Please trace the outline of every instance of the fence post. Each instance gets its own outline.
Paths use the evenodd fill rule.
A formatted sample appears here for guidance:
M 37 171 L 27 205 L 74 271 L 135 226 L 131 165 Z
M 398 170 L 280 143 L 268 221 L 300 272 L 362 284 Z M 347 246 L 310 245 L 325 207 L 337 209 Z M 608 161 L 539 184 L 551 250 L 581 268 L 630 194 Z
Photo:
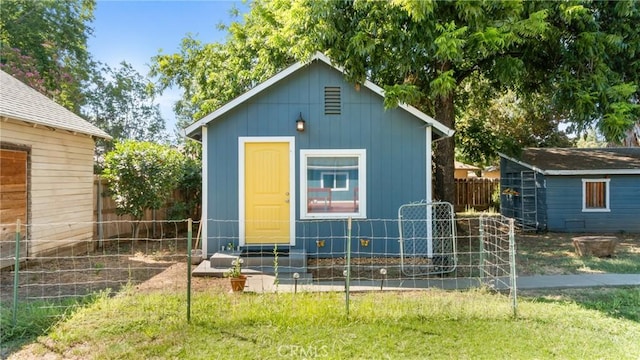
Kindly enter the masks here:
M 479 238 L 480 242 L 479 255 L 479 263 L 480 279 L 483 283 L 484 277 L 484 254 L 484 222 L 482 214 L 479 218 Z
M 15 250 L 14 273 L 13 294 L 12 317 L 12 326 L 15 327 L 16 326 L 17 318 L 18 294 L 19 277 L 20 261 L 20 256 L 21 224 L 20 219 L 17 219 L 16 223 L 15 242 Z
M 351 271 L 350 267 L 351 255 L 351 238 L 352 220 L 349 216 L 347 224 L 347 250 L 346 269 L 345 290 L 346 312 L 347 317 L 349 317 L 350 287 L 350 277 Z
M 191 316 L 191 266 L 192 234 L 192 224 L 193 222 L 191 218 L 188 219 L 187 246 L 187 320 L 190 324 Z
M 512 304 L 513 314 L 514 318 L 517 317 L 517 286 L 516 281 L 517 277 L 516 274 L 515 237 L 515 232 L 514 219 L 510 217 L 509 222 L 509 244 L 510 268 L 510 273 L 512 300 Z
M 103 231 L 103 220 L 102 211 L 103 207 L 102 194 L 102 179 L 99 175 L 97 178 L 97 205 L 96 203 L 97 211 L 97 222 L 98 242 L 99 248 L 102 249 L 103 247 L 104 234 Z

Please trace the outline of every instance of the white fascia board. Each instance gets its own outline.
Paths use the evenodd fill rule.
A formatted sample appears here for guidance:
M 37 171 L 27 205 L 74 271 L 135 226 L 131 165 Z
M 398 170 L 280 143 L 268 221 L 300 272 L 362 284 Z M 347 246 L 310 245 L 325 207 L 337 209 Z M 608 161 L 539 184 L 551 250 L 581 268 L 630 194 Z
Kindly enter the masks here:
M 296 63 L 263 82 L 229 102 L 186 128 L 186 134 L 189 135 L 195 132 L 199 128 L 205 125 L 211 121 L 217 118 L 256 95 L 290 75 L 306 65 L 306 63 L 296 62 Z M 316 58 L 314 57 L 311 61 L 312 61 Z
M 518 160 L 508 156 L 502 153 L 499 153 L 499 156 L 514 162 L 532 170 L 540 173 L 544 175 L 555 176 L 573 176 L 596 175 L 640 175 L 640 169 L 591 169 L 569 170 L 544 170 Z
M 54 124 L 45 122 L 38 119 L 34 117 L 30 118 L 24 116 L 13 114 L 7 114 L 0 112 L 0 117 L 5 121 L 13 121 L 36 125 L 48 128 L 54 130 L 61 130 L 69 132 L 75 135 L 81 134 L 104 139 L 107 140 L 113 140 L 112 137 L 102 130 L 92 125 L 90 126 L 94 127 L 94 130 L 74 127 L 69 126 L 65 126 L 61 124 Z M 87 120 L 81 119 L 85 122 Z
M 529 169 L 538 172 L 542 174 L 546 174 L 545 170 L 543 170 L 531 165 L 516 159 L 499 152 L 499 156 L 516 163 Z
M 455 131 L 449 128 L 423 112 L 412 106 L 401 102 L 398 106 L 436 129 L 443 137 L 452 137 Z M 384 89 L 368 80 L 365 79 L 364 86 L 373 92 L 384 98 L 385 96 Z M 319 59 L 338 70 L 344 75 L 345 73 L 343 68 L 332 64 L 330 59 L 325 55 L 319 52 L 317 52 L 313 59 Z
M 545 175 L 640 175 L 640 169 L 596 169 L 592 170 L 549 170 L 544 172 Z
M 430 126 L 436 129 L 438 133 L 440 133 L 442 137 L 449 137 L 454 136 L 455 130 L 449 128 L 433 118 L 414 107 L 403 103 L 398 105 L 406 111 L 419 118 Z
M 325 55 L 317 51 L 312 58 L 305 62 L 299 61 L 278 73 L 272 77 L 253 88 L 187 127 L 185 131 L 188 136 L 197 131 L 200 127 L 204 126 L 211 121 L 221 116 L 232 109 L 287 77 L 313 61 L 319 60 L 336 69 L 344 75 L 345 72 L 343 68 L 332 64 L 331 60 Z M 407 104 L 401 103 L 399 107 L 433 127 L 444 137 L 448 137 L 453 136 L 454 131 L 416 108 Z M 382 88 L 368 80 L 366 80 L 363 85 L 370 90 L 384 98 L 384 91 Z
M 404 110 L 423 121 L 430 126 L 434 127 L 437 131 L 442 137 L 452 137 L 455 131 L 447 127 L 438 121 L 414 107 L 405 103 L 401 103 L 397 105 Z M 365 87 L 384 98 L 385 94 L 383 89 L 377 85 L 368 80 L 366 80 L 364 84 Z M 344 74 L 344 71 L 340 68 L 336 68 L 339 70 Z

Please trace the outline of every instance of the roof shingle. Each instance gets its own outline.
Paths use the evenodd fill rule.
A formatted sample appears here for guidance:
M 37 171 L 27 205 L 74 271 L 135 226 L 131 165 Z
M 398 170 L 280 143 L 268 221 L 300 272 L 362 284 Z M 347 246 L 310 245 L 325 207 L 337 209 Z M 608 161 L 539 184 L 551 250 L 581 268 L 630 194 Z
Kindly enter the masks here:
M 0 70 L 0 116 L 20 120 L 31 123 L 89 135 L 107 139 L 112 139 L 107 133 L 35 90 L 6 73 Z
M 623 171 L 628 170 L 635 171 L 640 170 L 640 148 L 633 148 L 628 147 L 624 148 L 529 148 L 525 149 L 519 159 L 523 163 L 528 164 L 547 173 L 555 172 L 578 171 L 587 172 L 599 170 L 603 170 L 607 171 L 612 170 Z

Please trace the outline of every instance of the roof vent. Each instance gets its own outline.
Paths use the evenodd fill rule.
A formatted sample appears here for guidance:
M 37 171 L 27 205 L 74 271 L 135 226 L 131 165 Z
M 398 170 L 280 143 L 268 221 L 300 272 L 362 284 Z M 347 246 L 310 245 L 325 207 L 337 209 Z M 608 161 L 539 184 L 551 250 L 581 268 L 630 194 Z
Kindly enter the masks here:
M 341 115 L 341 88 L 336 86 L 328 86 L 324 88 L 324 111 L 325 115 Z

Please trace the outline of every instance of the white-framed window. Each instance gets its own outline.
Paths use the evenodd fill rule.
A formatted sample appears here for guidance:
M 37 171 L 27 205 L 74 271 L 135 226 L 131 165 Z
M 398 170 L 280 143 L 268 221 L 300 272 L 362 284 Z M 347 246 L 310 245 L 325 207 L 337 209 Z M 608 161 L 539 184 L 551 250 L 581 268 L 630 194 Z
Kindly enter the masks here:
M 582 179 L 583 194 L 582 199 L 582 212 L 606 212 L 610 211 L 610 179 Z
M 301 219 L 338 219 L 350 217 L 355 218 L 366 218 L 366 149 L 307 149 L 300 151 L 300 213 Z

